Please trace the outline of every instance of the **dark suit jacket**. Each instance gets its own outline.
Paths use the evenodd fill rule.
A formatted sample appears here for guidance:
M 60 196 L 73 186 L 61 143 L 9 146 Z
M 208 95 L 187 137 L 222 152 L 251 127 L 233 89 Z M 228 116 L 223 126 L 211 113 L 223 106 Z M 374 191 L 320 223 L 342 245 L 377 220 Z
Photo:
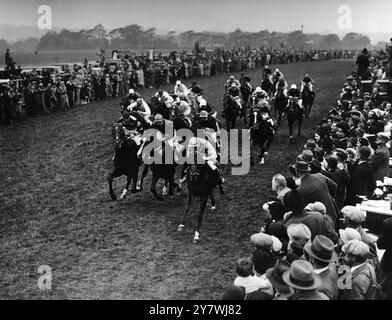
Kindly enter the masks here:
M 356 164 L 353 166 L 347 191 L 347 204 L 351 204 L 354 205 L 359 202 L 356 196 L 358 195 L 362 195 L 370 197 L 376 187 L 376 184 L 371 166 L 366 162 L 360 164 Z
M 390 154 L 388 148 L 384 145 L 385 146 L 380 146 L 375 152 L 373 157 L 370 162 L 370 164 L 373 170 L 375 180 L 378 180 L 383 181 L 385 177 L 389 177 L 389 160 Z
M 381 249 L 385 250 L 385 251 L 380 264 L 381 270 L 380 274 L 382 273 L 384 274 L 388 272 L 392 272 L 392 218 L 389 218 L 385 220 L 384 219 L 382 227 L 381 232 L 377 241 L 377 245 L 379 249 Z M 382 274 L 381 277 L 382 279 Z
M 373 274 L 374 272 L 372 265 L 367 262 L 365 264 L 358 268 L 354 270 L 351 275 L 351 289 L 345 289 L 342 293 L 341 300 L 366 300 L 372 281 L 377 281 L 372 275 L 372 271 L 369 269 L 373 269 Z
M 314 174 L 307 174 L 302 178 L 297 190 L 301 193 L 304 198 L 306 204 L 313 203 L 317 201 L 322 202 L 326 207 L 326 212 L 335 222 L 337 217 L 336 206 L 333 199 L 331 195 L 335 195 L 337 186 L 335 182 L 327 177 L 320 173 Z
M 286 228 L 291 224 L 297 224 L 302 223 L 306 225 L 310 229 L 311 233 L 311 237 L 312 241 L 317 235 L 323 235 L 327 236 L 326 224 L 324 217 L 321 213 L 317 212 L 307 211 L 304 210 L 302 213 L 293 215 L 291 214 L 284 224 Z
M 338 285 L 338 275 L 336 269 L 335 263 L 331 263 L 328 269 L 319 274 L 320 278 L 321 278 L 322 282 L 321 286 L 318 289 L 319 291 L 324 293 L 325 294 L 332 300 L 337 300 L 339 292 Z
M 329 300 L 329 298 L 323 293 L 316 289 L 317 290 L 303 291 L 298 291 L 292 295 L 288 297 L 288 300 Z

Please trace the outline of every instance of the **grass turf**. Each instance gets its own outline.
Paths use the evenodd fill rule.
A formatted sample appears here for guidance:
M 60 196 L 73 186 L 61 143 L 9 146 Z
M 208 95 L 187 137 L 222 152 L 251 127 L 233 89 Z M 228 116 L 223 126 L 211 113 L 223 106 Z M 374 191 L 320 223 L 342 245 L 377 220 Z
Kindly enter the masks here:
M 186 203 L 186 191 L 177 194 L 175 200 L 167 199 L 162 203 L 155 200 L 149 190 L 150 174 L 145 183 L 143 192 L 135 195 L 129 194 L 125 201 L 111 202 L 105 175 L 111 168 L 112 147 L 110 133 L 111 125 L 119 116 L 118 100 L 105 101 L 77 107 L 67 112 L 25 120 L 10 127 L 0 127 L 0 267 L 0 299 L 217 299 L 234 278 L 236 259 L 251 253 L 250 235 L 260 230 L 260 207 L 271 196 L 270 183 L 273 174 L 286 171 L 287 166 L 296 156 L 320 120 L 337 98 L 339 89 L 346 77 L 355 67 L 353 61 L 340 61 L 278 65 L 289 83 L 298 83 L 307 71 L 316 82 L 317 94 L 311 118 L 303 123 L 303 138 L 289 146 L 287 123 L 283 124 L 267 156 L 265 165 L 252 167 L 250 173 L 244 176 L 226 176 L 226 195 L 220 196 L 216 191 L 217 209 L 214 213 L 206 208 L 199 246 L 191 243 L 198 205 L 191 211 L 186 228 L 182 234 L 176 230 Z M 205 89 L 207 100 L 220 111 L 224 81 L 230 76 L 222 74 L 214 77 L 199 79 L 200 85 Z M 38 289 L 39 265 L 49 265 L 52 269 L 52 290 L 45 292 Z M 260 82 L 261 70 L 248 71 L 254 85 Z M 115 181 L 115 190 L 118 195 L 127 180 L 123 177 Z M 146 98 L 152 97 L 154 90 L 146 89 L 141 94 Z

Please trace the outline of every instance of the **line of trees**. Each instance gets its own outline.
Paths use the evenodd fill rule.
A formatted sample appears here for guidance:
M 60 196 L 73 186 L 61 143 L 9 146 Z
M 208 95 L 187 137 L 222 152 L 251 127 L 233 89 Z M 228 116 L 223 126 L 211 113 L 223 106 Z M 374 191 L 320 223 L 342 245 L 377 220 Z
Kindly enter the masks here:
M 365 47 L 370 47 L 370 39 L 365 35 L 354 33 L 347 33 L 342 40 L 335 34 L 322 35 L 318 34 L 305 34 L 299 30 L 288 33 L 280 32 L 271 32 L 267 30 L 262 30 L 258 32 L 248 32 L 237 29 L 230 33 L 207 32 L 196 32 L 192 30 L 180 33 L 171 31 L 164 35 L 158 35 L 155 28 L 144 29 L 141 25 L 132 24 L 109 31 L 105 30 L 102 23 L 91 29 L 76 31 L 71 31 L 64 29 L 58 32 L 52 30 L 39 38 L 32 38 L 9 45 L 5 40 L 0 40 L 0 49 L 9 48 L 14 51 L 52 50 L 71 49 L 95 49 L 99 47 L 103 48 L 122 49 L 126 48 L 145 49 L 153 47 L 160 49 L 192 48 L 197 41 L 200 46 L 207 48 L 227 48 L 247 46 L 252 47 L 271 47 L 275 48 L 286 47 L 308 47 L 320 49 L 361 49 Z

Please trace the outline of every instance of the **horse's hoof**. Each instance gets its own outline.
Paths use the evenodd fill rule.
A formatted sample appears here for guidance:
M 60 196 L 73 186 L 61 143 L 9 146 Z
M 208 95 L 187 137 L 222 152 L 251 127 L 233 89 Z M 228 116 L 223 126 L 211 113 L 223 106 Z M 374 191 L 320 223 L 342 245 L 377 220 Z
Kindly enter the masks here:
M 136 191 L 138 193 L 143 191 L 143 188 L 137 188 Z
M 178 227 L 177 231 L 180 232 L 184 230 L 185 226 L 182 224 L 181 223 Z
M 216 206 L 212 206 L 211 209 L 211 211 L 215 211 L 216 210 Z
M 259 165 L 264 165 L 265 163 L 265 162 L 263 157 L 259 163 Z

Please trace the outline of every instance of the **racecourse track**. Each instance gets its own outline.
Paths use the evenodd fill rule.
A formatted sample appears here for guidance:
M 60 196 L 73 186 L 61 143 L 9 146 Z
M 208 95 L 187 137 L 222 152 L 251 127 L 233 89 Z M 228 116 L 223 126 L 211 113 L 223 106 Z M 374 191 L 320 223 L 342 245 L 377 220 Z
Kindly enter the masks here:
M 303 63 L 274 66 L 280 68 L 289 84 L 298 83 L 307 71 L 315 81 L 318 92 L 311 117 L 303 124 L 303 137 L 294 144 L 289 146 L 286 123 L 281 127 L 263 166 L 255 165 L 246 176 L 230 176 L 230 168 L 226 166 L 226 194 L 222 196 L 216 192 L 217 210 L 212 213 L 207 206 L 199 245 L 193 245 L 192 240 L 197 207 L 192 210 L 187 228 L 180 234 L 176 230 L 186 202 L 186 190 L 176 194 L 176 198 L 158 202 L 149 191 L 150 173 L 143 192 L 135 195 L 130 194 L 125 201 L 111 202 L 105 175 L 111 169 L 112 143 L 110 134 L 111 124 L 119 118 L 118 99 L 83 105 L 66 112 L 25 120 L 10 127 L 0 127 L 0 270 L 2 274 L 0 281 L 0 298 L 28 299 L 118 299 L 217 299 L 235 276 L 236 259 L 252 252 L 249 236 L 260 229 L 260 207 L 271 196 L 270 181 L 273 174 L 286 171 L 287 165 L 296 157 L 306 138 L 310 136 L 318 122 L 337 98 L 340 88 L 346 77 L 356 66 L 351 59 L 313 63 Z M 224 81 L 230 76 L 221 74 L 214 77 L 198 79 L 207 99 L 220 112 Z M 49 265 L 52 269 L 52 291 L 40 291 L 37 285 L 39 265 Z M 254 85 L 261 80 L 261 69 L 248 72 Z M 115 191 L 119 194 L 125 182 L 125 177 L 115 181 Z M 153 89 L 146 89 L 141 93 L 147 100 L 154 93 Z

